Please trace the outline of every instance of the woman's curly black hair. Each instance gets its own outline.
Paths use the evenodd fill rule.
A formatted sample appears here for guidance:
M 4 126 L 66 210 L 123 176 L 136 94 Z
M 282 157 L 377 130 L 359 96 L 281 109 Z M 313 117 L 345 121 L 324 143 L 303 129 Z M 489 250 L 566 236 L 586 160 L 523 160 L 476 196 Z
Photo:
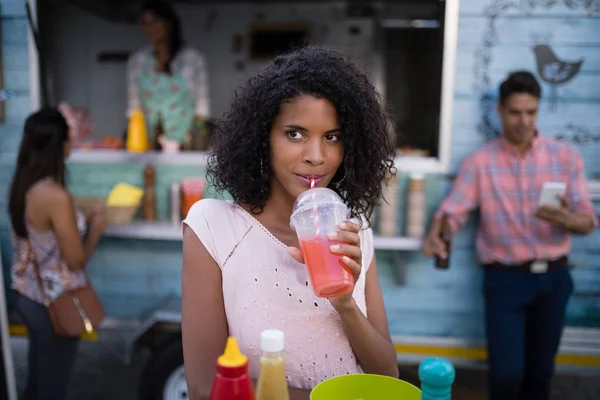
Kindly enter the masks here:
M 208 161 L 208 175 L 217 192 L 227 191 L 237 203 L 248 205 L 254 213 L 260 213 L 270 195 L 269 140 L 271 128 L 283 102 L 303 94 L 308 94 L 327 99 L 333 104 L 338 114 L 344 147 L 344 159 L 329 186 L 342 197 L 354 216 L 363 215 L 368 221 L 382 194 L 382 183 L 395 173 L 393 158 L 394 154 L 390 120 L 387 111 L 382 107 L 379 95 L 365 73 L 359 70 L 349 58 L 336 51 L 319 46 L 307 46 L 285 55 L 279 56 L 268 66 L 236 91 L 229 110 L 215 125 L 212 148 Z

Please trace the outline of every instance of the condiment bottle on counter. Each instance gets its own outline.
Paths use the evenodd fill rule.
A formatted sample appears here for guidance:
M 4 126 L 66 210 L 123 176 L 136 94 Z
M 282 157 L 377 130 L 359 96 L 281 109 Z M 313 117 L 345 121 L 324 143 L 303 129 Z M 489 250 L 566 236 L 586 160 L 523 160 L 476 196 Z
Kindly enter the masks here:
M 381 204 L 379 210 L 378 230 L 380 235 L 386 237 L 392 237 L 397 236 L 397 211 L 398 207 L 397 203 L 398 195 L 398 177 L 395 175 L 388 175 L 389 180 L 387 185 L 384 185 Z
M 194 204 L 199 201 L 202 200 L 205 183 L 205 180 L 202 178 L 184 178 L 180 181 L 181 203 L 181 214 L 182 218 L 186 218 L 189 211 Z
M 256 396 L 256 400 L 289 400 L 289 395 L 285 372 L 284 353 L 284 335 L 282 331 L 278 330 L 266 330 L 261 333 L 260 343 L 261 347 L 260 370 L 257 386 Z
M 237 344 L 235 337 L 230 336 L 227 341 L 224 353 L 217 359 L 217 371 L 213 383 L 210 395 L 209 400 L 255 400 L 252 384 L 248 371 L 248 361 L 246 356 L 241 353 Z
M 448 361 L 442 358 L 436 357 L 433 357 L 423 360 L 419 367 L 418 373 L 421 384 L 421 400 L 451 400 L 452 389 L 452 385 L 455 379 L 455 370 L 452 364 Z
M 190 144 L 189 146 L 191 150 L 196 151 L 205 151 L 208 149 L 210 140 L 209 132 L 205 121 L 200 120 L 198 121 L 194 121 L 193 126 L 191 130 Z
M 149 145 L 144 116 L 143 112 L 138 109 L 133 112 L 129 119 L 126 146 L 127 150 L 131 152 L 144 152 L 149 149 Z
M 155 168 L 151 165 L 147 165 L 144 170 L 144 188 L 143 211 L 143 216 L 144 220 L 148 221 L 152 221 L 156 220 L 157 214 L 157 209 L 155 188 L 156 180 L 156 173 Z
M 162 114 L 158 113 L 158 117 L 156 127 L 155 125 L 154 142 L 154 150 L 159 151 L 163 150 L 162 149 L 162 144 L 161 144 L 164 136 L 164 132 L 161 115 Z
M 173 225 L 181 224 L 182 220 L 181 213 L 181 188 L 179 182 L 174 182 L 170 185 L 169 194 L 169 214 L 170 220 Z
M 449 268 L 451 249 L 451 229 L 448 216 L 444 214 L 441 219 L 440 239 L 445 243 L 447 256 L 445 259 L 435 255 L 435 267 L 439 269 L 447 269 Z
M 418 239 L 423 237 L 425 232 L 425 182 L 424 175 L 420 173 L 413 173 L 410 178 L 409 182 L 408 199 L 406 218 L 407 223 L 406 228 L 406 235 L 409 237 Z

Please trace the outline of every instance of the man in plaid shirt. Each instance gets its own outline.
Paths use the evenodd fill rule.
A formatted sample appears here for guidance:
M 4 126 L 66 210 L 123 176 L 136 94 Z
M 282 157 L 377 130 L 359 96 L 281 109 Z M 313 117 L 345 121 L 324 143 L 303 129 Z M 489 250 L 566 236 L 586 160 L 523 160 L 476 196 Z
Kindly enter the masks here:
M 447 249 L 440 239 L 442 216 L 446 216 L 451 233 L 455 233 L 466 221 L 470 212 L 476 209 L 480 212 L 476 241 L 477 257 L 484 266 L 484 292 L 490 387 L 490 400 L 549 400 L 554 361 L 559 346 L 568 300 L 573 291 L 573 283 L 569 270 L 570 234 L 588 234 L 598 226 L 598 219 L 587 188 L 582 159 L 576 149 L 566 143 L 546 137 L 536 128 L 541 87 L 530 72 L 520 71 L 511 74 L 500 86 L 497 111 L 502 121 L 503 134 L 464 160 L 450 194 L 442 203 L 436 214 L 422 249 L 425 255 L 447 258 Z M 566 196 L 560 198 L 561 207 L 537 206 L 544 182 L 564 182 L 567 186 Z

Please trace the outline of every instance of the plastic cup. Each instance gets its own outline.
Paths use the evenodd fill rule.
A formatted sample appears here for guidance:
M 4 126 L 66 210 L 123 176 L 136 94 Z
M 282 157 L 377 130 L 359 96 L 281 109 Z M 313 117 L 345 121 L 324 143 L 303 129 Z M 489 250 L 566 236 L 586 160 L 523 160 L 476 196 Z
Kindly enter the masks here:
M 415 386 L 407 382 L 390 377 L 380 375 L 368 374 L 353 374 L 349 375 L 343 375 L 326 380 L 317 385 L 312 391 L 310 395 L 310 400 L 355 400 L 359 399 L 372 400 L 388 400 L 392 399 L 411 400 L 421 400 L 421 390 Z
M 341 242 L 329 239 L 328 235 L 338 231 L 338 225 L 349 218 L 349 210 L 340 197 L 332 190 L 325 188 L 314 188 L 304 192 L 296 199 L 290 220 L 290 224 L 297 234 L 301 249 L 315 296 L 324 298 L 335 297 L 351 292 L 354 288 L 354 281 L 351 273 L 342 261 L 342 256 L 331 252 L 330 246 Z

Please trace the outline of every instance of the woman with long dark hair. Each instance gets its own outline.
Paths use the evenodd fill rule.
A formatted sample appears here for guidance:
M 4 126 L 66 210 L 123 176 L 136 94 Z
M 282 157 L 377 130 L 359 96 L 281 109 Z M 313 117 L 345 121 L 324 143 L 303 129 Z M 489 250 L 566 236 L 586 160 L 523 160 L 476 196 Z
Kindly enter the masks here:
M 137 109 L 144 112 L 149 135 L 153 135 L 160 120 L 166 139 L 184 143 L 188 137 L 188 133 L 195 128 L 203 129 L 209 113 L 209 100 L 206 64 L 203 54 L 184 44 L 180 20 L 170 4 L 162 0 L 150 0 L 141 7 L 140 22 L 145 37 L 150 42 L 150 46 L 143 48 L 132 55 L 128 61 L 127 70 L 128 98 L 128 116 Z
M 69 128 L 63 115 L 55 109 L 45 109 L 32 114 L 26 121 L 9 196 L 9 211 L 12 228 L 13 258 L 12 273 L 12 287 L 17 293 L 15 307 L 27 328 L 29 340 L 28 374 L 24 400 L 47 399 L 63 400 L 78 347 L 78 338 L 61 338 L 55 334 L 46 305 L 46 301 L 53 301 L 65 291 L 86 285 L 86 277 L 83 270 L 103 232 L 106 220 L 104 210 L 98 209 L 86 216 L 75 207 L 73 200 L 65 184 L 65 159 L 70 153 Z M 39 270 L 39 280 L 35 268 L 36 264 Z

